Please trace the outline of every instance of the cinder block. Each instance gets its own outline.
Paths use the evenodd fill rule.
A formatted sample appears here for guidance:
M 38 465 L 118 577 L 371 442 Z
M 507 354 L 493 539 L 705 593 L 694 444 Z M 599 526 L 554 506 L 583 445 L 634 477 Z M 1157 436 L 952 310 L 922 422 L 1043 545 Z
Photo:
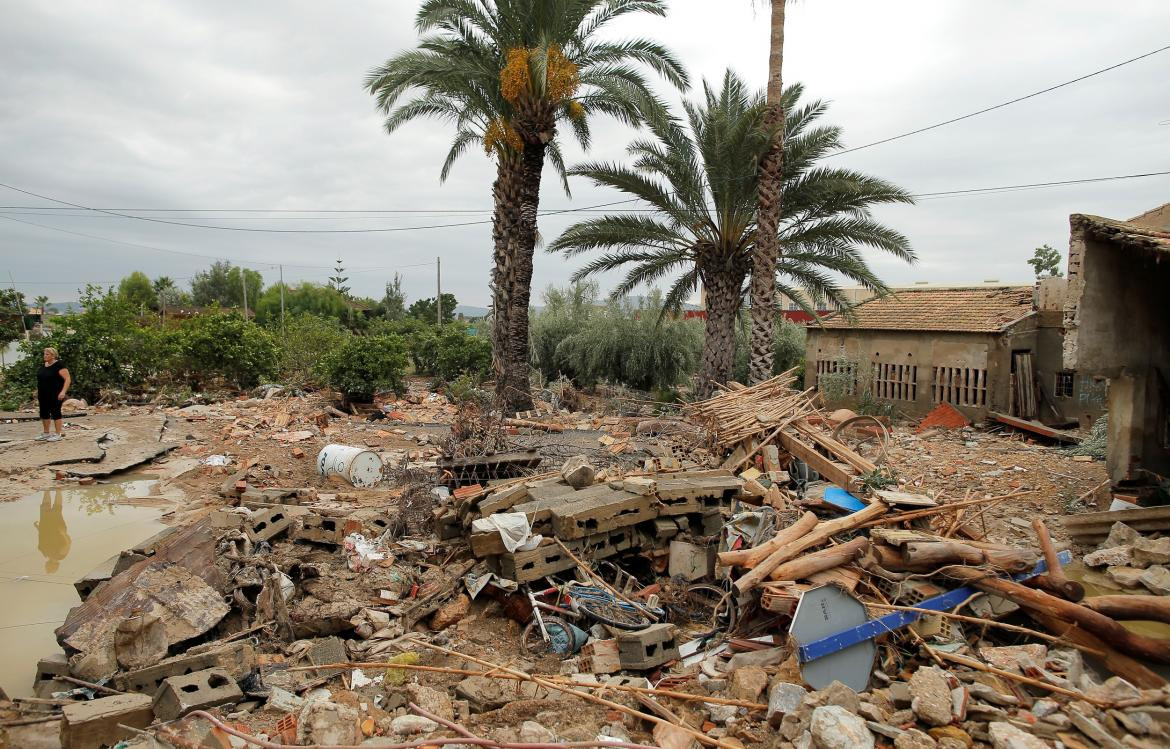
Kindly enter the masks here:
M 714 548 L 701 546 L 676 540 L 670 543 L 669 552 L 668 572 L 671 577 L 680 576 L 689 581 L 693 581 L 707 576 L 713 572 L 715 559 Z
M 679 657 L 676 639 L 676 630 L 674 624 L 663 623 L 652 625 L 642 630 L 621 633 L 616 637 L 622 669 L 646 670 L 660 666 Z
M 651 498 L 622 491 L 616 491 L 605 485 L 597 485 L 574 493 L 573 502 L 552 509 L 552 526 L 557 537 L 563 539 L 581 538 L 629 526 L 657 517 L 658 510 Z
M 140 694 L 127 694 L 106 697 L 84 702 L 69 702 L 62 707 L 61 736 L 62 749 L 99 749 L 117 744 L 120 740 L 134 737 L 133 733 L 118 724 L 144 729 L 154 721 L 151 697 Z
M 522 583 L 537 580 L 544 576 L 575 568 L 575 562 L 554 543 L 550 541 L 530 551 L 518 551 L 513 553 L 500 555 L 499 559 L 501 576 Z
M 254 513 L 247 525 L 247 532 L 251 540 L 255 543 L 271 540 L 285 531 L 290 527 L 292 519 L 286 509 L 282 504 L 271 508 L 262 509 Z
M 227 671 L 232 678 L 238 681 L 244 679 L 256 667 L 256 654 L 253 646 L 244 640 L 203 652 L 185 654 L 166 659 L 152 666 L 116 675 L 113 684 L 120 690 L 155 695 L 165 679 L 207 669 L 218 668 Z
M 289 528 L 289 539 L 295 541 L 306 541 L 325 544 L 340 545 L 344 538 L 344 518 L 324 515 L 313 513 L 309 513 L 293 520 Z
M 238 685 L 226 670 L 219 668 L 211 668 L 184 675 L 166 678 L 153 701 L 154 716 L 161 720 L 167 721 L 176 719 L 195 709 L 206 709 L 242 700 L 243 695 Z
M 63 653 L 57 652 L 38 661 L 36 673 L 33 684 L 34 695 L 39 698 L 50 699 L 53 692 L 66 691 L 73 689 L 77 686 L 55 677 L 70 675 L 68 660 Z

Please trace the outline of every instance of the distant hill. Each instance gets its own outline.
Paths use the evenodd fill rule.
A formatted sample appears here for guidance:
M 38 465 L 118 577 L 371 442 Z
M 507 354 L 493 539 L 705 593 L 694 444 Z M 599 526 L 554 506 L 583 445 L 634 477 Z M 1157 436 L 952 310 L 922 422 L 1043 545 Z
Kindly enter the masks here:
M 466 305 L 457 305 L 455 308 L 455 315 L 462 315 L 466 318 L 477 318 L 486 316 L 489 312 L 488 308 Z

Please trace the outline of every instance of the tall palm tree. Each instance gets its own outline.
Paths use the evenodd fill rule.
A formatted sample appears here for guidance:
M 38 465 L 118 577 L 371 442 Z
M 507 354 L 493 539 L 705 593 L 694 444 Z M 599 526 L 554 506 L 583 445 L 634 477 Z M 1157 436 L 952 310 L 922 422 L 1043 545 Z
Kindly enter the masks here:
M 769 66 L 764 123 L 773 133 L 768 149 L 759 163 L 757 218 L 760 231 L 751 260 L 751 327 L 749 380 L 754 383 L 769 378 L 772 372 L 776 316 L 773 283 L 780 257 L 779 227 L 783 184 L 784 120 L 782 69 L 784 42 L 785 0 L 770 0 L 771 12 Z
M 703 101 L 685 103 L 686 125 L 665 116 L 648 123 L 654 138 L 636 141 L 628 147 L 633 166 L 604 163 L 585 164 L 570 171 L 603 186 L 616 188 L 651 205 L 652 212 L 603 215 L 570 226 L 548 249 L 572 256 L 596 250 L 606 250 L 574 273 L 574 280 L 632 265 L 613 293 L 619 295 L 673 276 L 665 307 L 674 310 L 701 285 L 706 297 L 706 327 L 699 393 L 730 379 L 734 361 L 734 327 L 758 234 L 756 219 L 758 167 L 770 146 L 773 129 L 766 127 L 765 100 L 728 71 L 718 92 L 705 83 Z M 772 281 L 772 292 L 789 295 L 808 311 L 815 311 L 815 302 L 825 300 L 848 309 L 837 278 L 844 278 L 880 293 L 888 290 L 862 257 L 862 247 L 876 248 L 912 263 L 915 257 L 905 236 L 873 219 L 869 208 L 882 203 L 912 203 L 911 195 L 888 182 L 850 170 L 816 167 L 813 162 L 841 146 L 841 128 L 815 124 L 828 108 L 824 101 L 799 102 L 803 90 L 800 84 L 787 86 L 781 99 L 787 116 L 782 190 L 787 212 L 776 233 L 784 252 Z
M 440 174 L 444 180 L 458 157 L 479 142 L 496 161 L 497 174 L 493 187 L 493 353 L 499 402 L 508 410 L 525 410 L 533 406 L 529 392 L 528 313 L 541 179 L 546 157 L 561 175 L 564 189 L 564 163 L 556 141 L 557 125 L 565 122 L 583 147 L 590 145 L 589 114 L 607 114 L 634 126 L 660 105 L 651 93 L 642 69 L 647 66 L 681 89 L 688 82 L 684 69 L 665 48 L 649 40 L 601 41 L 598 32 L 614 20 L 634 12 L 665 16 L 666 0 L 426 0 L 417 15 L 416 26 L 424 35 L 417 49 L 398 54 L 368 74 L 365 84 L 387 116 L 386 129 L 391 132 L 410 119 L 437 118 L 454 124 L 457 132 Z M 417 92 L 417 97 L 402 105 L 397 104 L 406 92 Z
M 35 298 L 34 303 L 43 319 L 46 313 L 46 306 L 49 300 L 49 297 L 45 295 L 40 295 Z

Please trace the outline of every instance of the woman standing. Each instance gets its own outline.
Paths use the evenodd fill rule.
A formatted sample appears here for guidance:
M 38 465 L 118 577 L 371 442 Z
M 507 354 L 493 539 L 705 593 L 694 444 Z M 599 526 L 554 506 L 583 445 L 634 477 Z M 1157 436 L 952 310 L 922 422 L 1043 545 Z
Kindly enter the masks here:
M 43 434 L 35 439 L 42 441 L 58 441 L 62 439 L 62 406 L 71 382 L 71 375 L 63 363 L 58 360 L 58 352 L 54 347 L 44 348 L 43 355 L 44 365 L 37 370 L 37 392 L 40 418 L 42 423 Z M 50 434 L 50 420 L 52 420 L 56 434 Z

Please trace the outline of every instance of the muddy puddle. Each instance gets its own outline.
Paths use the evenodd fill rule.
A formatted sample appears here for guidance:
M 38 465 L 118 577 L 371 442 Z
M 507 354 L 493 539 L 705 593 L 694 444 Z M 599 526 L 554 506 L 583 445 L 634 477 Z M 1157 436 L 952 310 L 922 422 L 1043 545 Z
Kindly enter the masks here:
M 161 502 L 138 499 L 152 496 L 157 490 L 158 480 L 140 474 L 128 480 L 85 487 L 74 486 L 35 493 L 0 506 L 0 685 L 11 696 L 31 696 L 36 663 L 41 657 L 61 651 L 52 632 L 80 600 L 72 584 L 104 561 L 156 533 L 164 526 L 157 520 L 164 510 Z
M 1065 567 L 1066 575 L 1072 580 L 1079 582 L 1084 586 L 1086 597 L 1125 594 L 1135 592 L 1097 585 L 1084 579 L 1086 569 L 1082 561 L 1078 560 Z M 1162 639 L 1170 639 L 1170 624 L 1151 621 L 1120 621 L 1122 626 L 1135 633 Z

